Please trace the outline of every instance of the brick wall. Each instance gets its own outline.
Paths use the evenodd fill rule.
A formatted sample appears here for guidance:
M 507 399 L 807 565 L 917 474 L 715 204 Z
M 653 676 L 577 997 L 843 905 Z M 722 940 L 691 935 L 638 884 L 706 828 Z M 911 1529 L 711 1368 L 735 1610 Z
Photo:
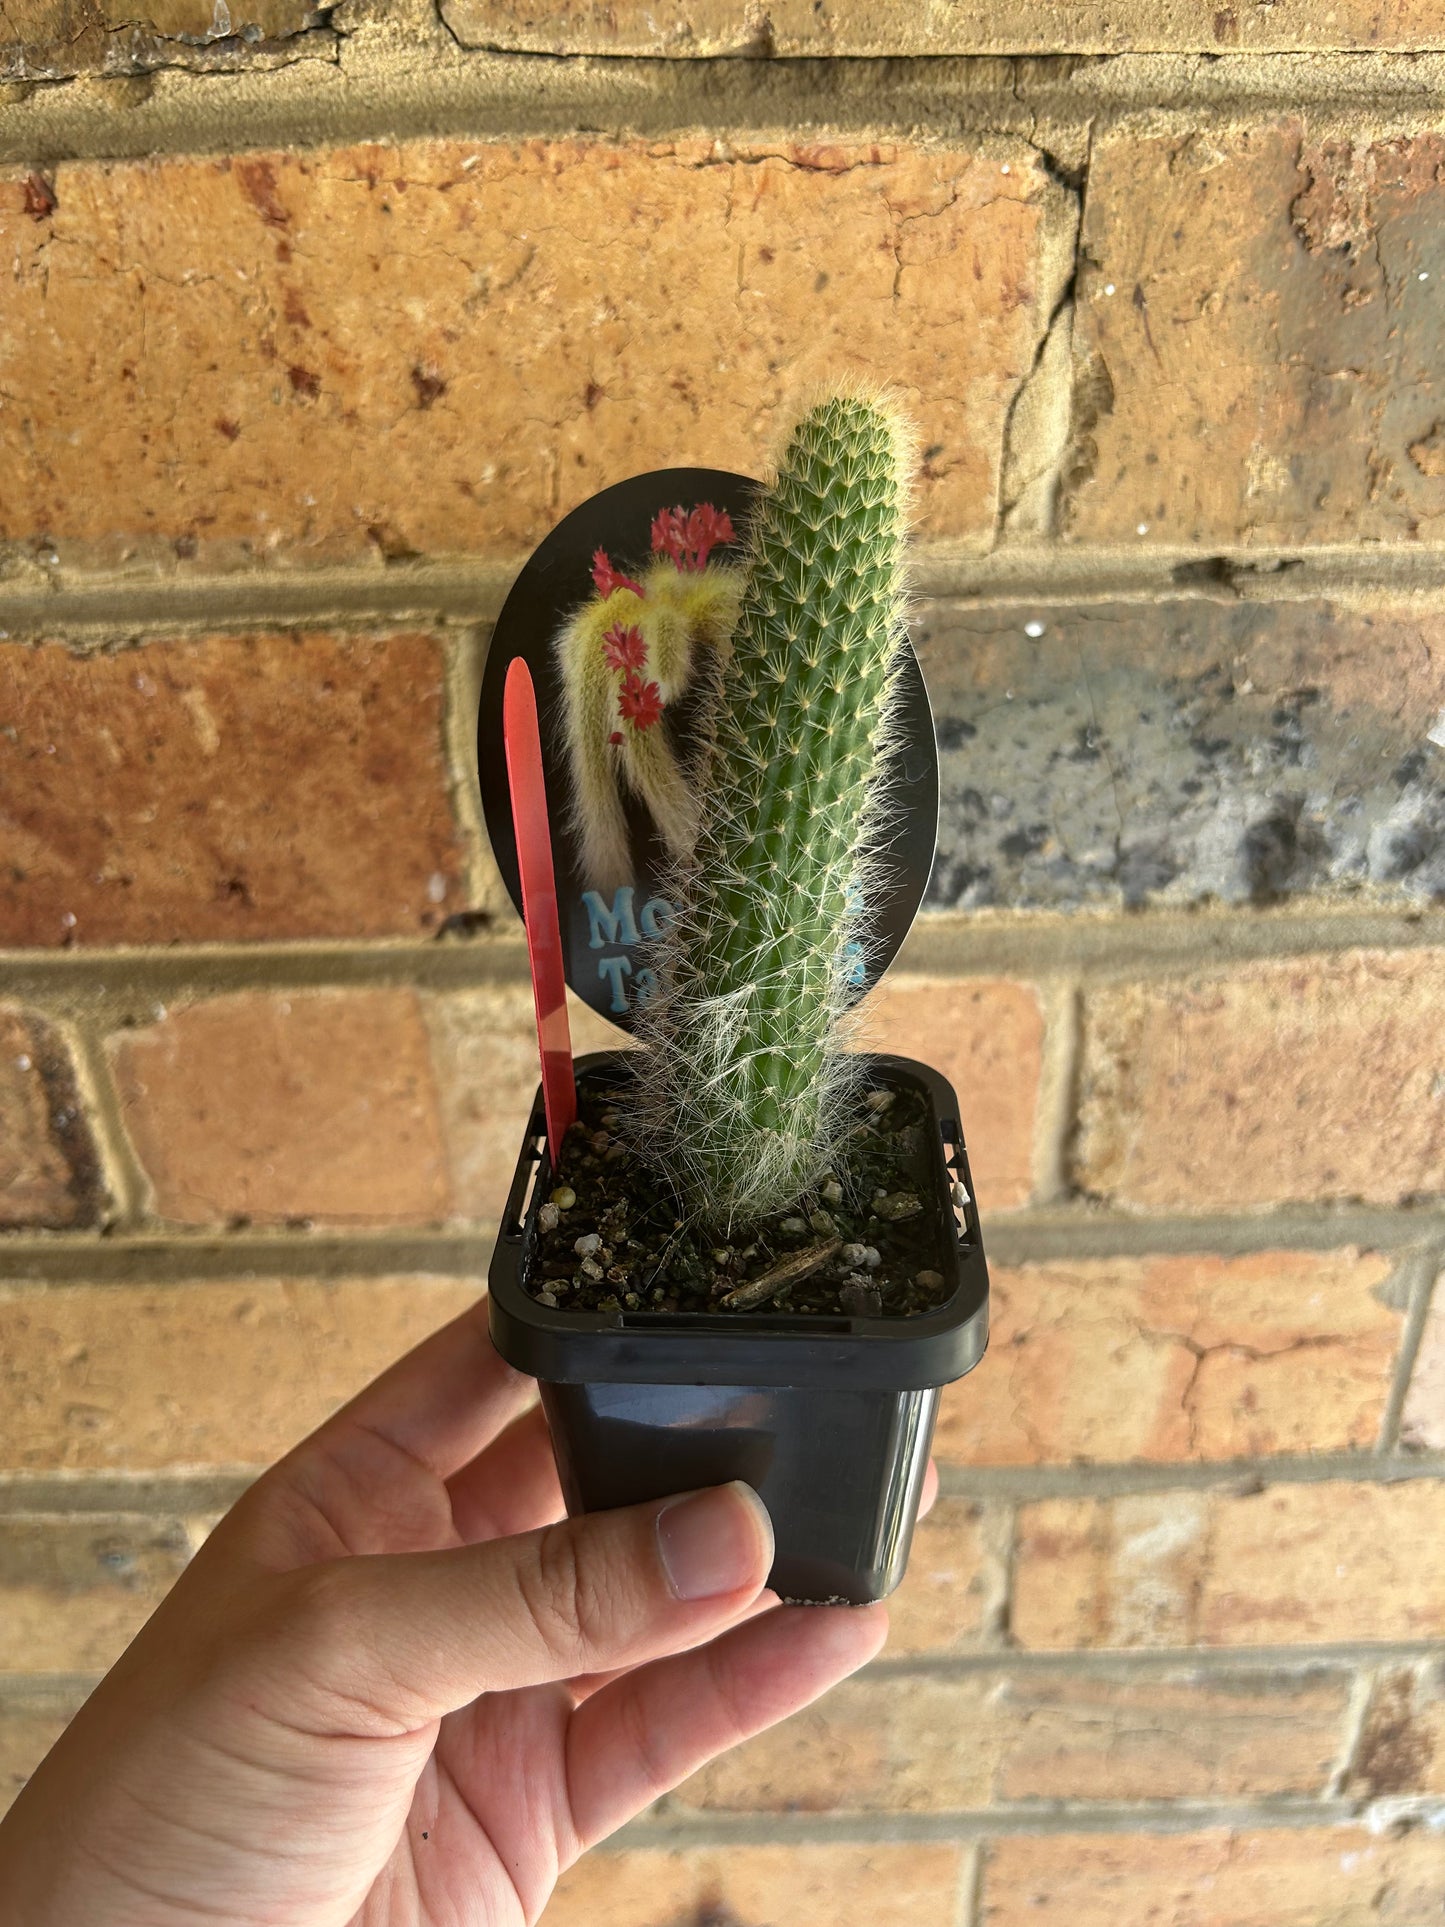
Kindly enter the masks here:
M 993 1349 L 943 1406 L 943 1498 L 921 1533 L 886 1655 L 822 1707 L 702 1774 L 569 1880 L 546 1918 L 562 1927 L 1093 1927 L 1419 1925 L 1445 1881 L 1445 1079 L 1445 38 L 1427 0 L 965 7 L 792 0 L 449 0 L 427 5 L 10 0 L 0 58 L 0 1226 L 0 1789 L 13 1789 L 245 1480 L 401 1348 L 474 1297 L 534 1073 L 522 953 L 481 836 L 467 745 L 490 620 L 529 547 L 577 501 L 636 470 L 691 461 L 752 471 L 795 385 L 844 364 L 900 382 L 925 425 L 917 631 L 945 751 L 942 848 L 928 908 L 877 1008 L 877 1034 L 946 1068 L 961 1090 L 996 1276 Z

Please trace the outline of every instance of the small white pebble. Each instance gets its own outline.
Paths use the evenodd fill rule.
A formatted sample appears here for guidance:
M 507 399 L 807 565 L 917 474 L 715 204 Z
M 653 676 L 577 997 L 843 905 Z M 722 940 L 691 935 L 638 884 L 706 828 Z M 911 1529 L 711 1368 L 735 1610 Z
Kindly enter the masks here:
M 550 1308 L 557 1308 L 558 1301 L 554 1293 L 550 1290 L 541 1290 L 536 1293 L 536 1302 Z
M 601 1248 L 602 1240 L 596 1232 L 580 1235 L 574 1242 L 573 1251 L 580 1257 L 589 1258 Z
M 894 1101 L 894 1092 L 887 1090 L 876 1090 L 869 1093 L 866 1100 L 866 1108 L 873 1113 L 880 1113 L 888 1109 Z
M 1140 536 L 1146 535 L 1149 531 L 1149 524 L 1142 522 L 1136 526 L 1136 534 Z
M 554 1230 L 559 1221 L 560 1213 L 558 1206 L 550 1201 L 540 1207 L 538 1214 L 538 1223 L 541 1230 L 548 1231 Z
M 865 1263 L 868 1248 L 858 1243 L 847 1243 L 842 1246 L 838 1255 L 841 1262 L 851 1268 L 855 1268 Z
M 1001 167 L 1001 173 L 1008 176 L 1011 172 L 1011 165 L 1005 162 Z
M 32 1060 L 28 1054 L 21 1054 L 15 1059 L 16 1067 L 23 1072 L 28 1071 L 32 1068 Z
M 565 1211 L 573 1207 L 576 1203 L 576 1193 L 569 1185 L 560 1185 L 551 1192 L 550 1199 L 560 1210 Z
M 1418 280 L 1422 282 L 1426 281 L 1430 278 L 1429 271 L 1420 271 L 1418 275 Z
M 786 1234 L 795 1236 L 804 1234 L 808 1228 L 804 1219 L 797 1216 L 791 1216 L 782 1220 L 780 1229 Z
M 714 1266 L 721 1268 L 727 1266 L 731 1261 L 733 1254 L 729 1247 L 724 1246 L 713 1250 L 710 1255 Z
M 952 1200 L 960 1206 L 967 1206 L 972 1202 L 969 1193 L 961 1183 L 955 1182 L 951 1188 Z
M 943 1275 L 935 1270 L 929 1269 L 924 1269 L 915 1274 L 915 1282 L 919 1287 L 927 1289 L 936 1289 L 944 1283 Z
M 1113 296 L 1116 292 L 1116 286 L 1112 282 L 1105 285 L 1104 292 L 1106 296 Z
M 879 1250 L 872 1246 L 865 1246 L 863 1253 L 863 1263 L 870 1270 L 879 1268 L 882 1262 Z
M 1026 623 L 1024 629 L 1025 635 L 1032 639 L 1037 639 L 1045 635 L 1045 624 L 1035 619 Z
M 834 1179 L 823 1184 L 820 1189 L 820 1195 L 827 1204 L 837 1205 L 842 1201 L 843 1193 L 841 1185 Z
M 604 1268 L 594 1257 L 584 1257 L 580 1269 L 583 1275 L 589 1279 L 595 1281 L 602 1279 L 604 1275 Z

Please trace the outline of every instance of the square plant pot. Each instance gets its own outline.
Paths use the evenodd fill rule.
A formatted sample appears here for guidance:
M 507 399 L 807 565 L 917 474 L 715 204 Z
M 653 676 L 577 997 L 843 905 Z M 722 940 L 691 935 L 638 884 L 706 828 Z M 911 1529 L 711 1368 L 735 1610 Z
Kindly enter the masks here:
M 786 1601 L 863 1604 L 892 1592 L 906 1565 L 941 1389 L 973 1369 L 987 1343 L 988 1278 L 956 1099 L 946 1080 L 925 1065 L 893 1055 L 870 1055 L 864 1060 L 872 1087 L 922 1088 L 931 1116 L 919 1189 L 934 1223 L 947 1296 L 938 1309 L 902 1318 L 781 1313 L 587 1312 L 544 1306 L 527 1289 L 538 1259 L 537 1209 L 552 1187 L 540 1091 L 527 1127 L 489 1275 L 491 1333 L 502 1357 L 539 1380 L 566 1502 L 571 1514 L 632 1504 L 741 1478 L 758 1490 L 773 1521 L 777 1552 L 769 1583 Z M 620 1050 L 581 1058 L 577 1074 L 623 1085 L 637 1069 L 637 1053 Z

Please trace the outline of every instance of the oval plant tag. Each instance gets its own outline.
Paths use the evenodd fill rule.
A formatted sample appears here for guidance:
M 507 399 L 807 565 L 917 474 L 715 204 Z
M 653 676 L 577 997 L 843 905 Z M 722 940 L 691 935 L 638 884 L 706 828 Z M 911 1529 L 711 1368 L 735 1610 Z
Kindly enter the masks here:
M 573 510 L 545 537 L 517 577 L 494 627 L 483 676 L 477 730 L 478 771 L 485 821 L 500 875 L 520 912 L 520 888 L 503 750 L 503 690 L 509 661 L 525 657 L 536 688 L 567 983 L 584 1002 L 626 1030 L 654 985 L 647 948 L 671 914 L 665 883 L 671 860 L 690 837 L 691 779 L 701 751 L 702 682 L 710 650 L 731 631 L 749 512 L 761 484 L 724 470 L 672 468 L 642 474 L 603 490 Z M 873 943 L 855 957 L 856 990 L 861 997 L 896 955 L 925 894 L 936 848 L 939 798 L 936 738 L 927 691 L 911 645 L 903 645 L 889 831 L 873 899 L 864 908 Z

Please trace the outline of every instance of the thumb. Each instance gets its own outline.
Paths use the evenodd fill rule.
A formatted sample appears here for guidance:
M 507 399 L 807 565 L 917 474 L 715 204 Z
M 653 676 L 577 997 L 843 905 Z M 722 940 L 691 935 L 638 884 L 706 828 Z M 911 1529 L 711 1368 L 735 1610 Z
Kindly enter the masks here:
M 289 1617 L 291 1635 L 305 1645 L 300 1676 L 334 1692 L 353 1711 L 365 1705 L 368 1731 L 392 1721 L 407 1728 L 465 1706 L 481 1694 L 621 1669 L 697 1644 L 735 1621 L 762 1591 L 774 1555 L 771 1522 L 755 1491 L 739 1482 L 635 1507 L 585 1515 L 526 1534 L 431 1554 L 355 1556 L 295 1573 L 299 1596 Z

